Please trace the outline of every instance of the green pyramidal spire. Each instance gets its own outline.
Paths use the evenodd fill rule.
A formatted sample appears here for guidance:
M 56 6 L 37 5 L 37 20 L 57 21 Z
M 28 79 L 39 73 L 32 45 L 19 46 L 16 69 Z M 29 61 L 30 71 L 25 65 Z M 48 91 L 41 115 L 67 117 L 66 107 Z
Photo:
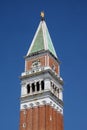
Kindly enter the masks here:
M 48 29 L 44 20 L 43 18 L 40 22 L 39 26 L 38 27 L 35 35 L 32 42 L 27 54 L 27 56 L 33 53 L 38 52 L 44 50 L 49 50 L 57 59 L 57 56 L 52 42 Z

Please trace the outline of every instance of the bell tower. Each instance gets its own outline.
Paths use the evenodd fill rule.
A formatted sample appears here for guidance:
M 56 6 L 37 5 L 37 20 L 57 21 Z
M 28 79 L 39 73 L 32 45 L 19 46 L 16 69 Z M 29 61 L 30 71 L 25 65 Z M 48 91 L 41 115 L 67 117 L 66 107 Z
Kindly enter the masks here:
M 20 129 L 18 130 L 63 130 L 63 89 L 62 84 L 63 86 L 63 81 L 61 77 L 60 76 L 60 62 L 55 51 L 49 32 L 44 18 L 44 14 L 45 13 L 41 12 L 41 20 L 38 27 L 32 42 L 28 51 L 25 57 L 25 69 L 20 78 L 21 80 L 21 89 L 20 108 Z

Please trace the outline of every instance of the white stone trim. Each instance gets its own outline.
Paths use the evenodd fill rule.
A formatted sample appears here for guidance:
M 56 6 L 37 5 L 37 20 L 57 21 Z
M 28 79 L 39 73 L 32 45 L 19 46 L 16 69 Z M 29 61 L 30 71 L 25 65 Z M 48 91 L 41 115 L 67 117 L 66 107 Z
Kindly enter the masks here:
M 58 63 L 58 76 L 60 76 L 60 65 Z
M 25 73 L 27 69 L 27 61 L 25 59 Z
M 45 26 L 44 22 L 45 23 L 43 20 L 42 26 L 43 34 L 44 46 L 45 50 L 47 50 L 47 41 L 45 35 L 46 37 L 46 30 L 44 24 Z
M 42 106 L 45 105 L 49 105 L 62 114 L 63 114 L 63 108 L 61 107 L 52 100 L 49 98 L 43 98 L 45 99 L 40 99 L 32 101 L 27 102 L 25 103 L 21 103 L 20 108 L 21 110 L 28 109 L 34 107 Z

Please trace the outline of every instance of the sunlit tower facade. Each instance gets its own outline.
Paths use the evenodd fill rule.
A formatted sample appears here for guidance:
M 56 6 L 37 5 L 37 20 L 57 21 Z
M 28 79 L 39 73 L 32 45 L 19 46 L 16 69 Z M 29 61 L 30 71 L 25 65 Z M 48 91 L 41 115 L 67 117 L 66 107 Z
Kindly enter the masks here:
M 44 18 L 44 14 L 45 13 L 41 12 L 41 20 L 37 29 L 34 37 L 27 53 L 25 57 L 25 67 L 24 71 L 21 75 L 21 89 L 20 108 L 20 126 L 19 130 L 63 130 L 63 89 L 62 84 L 63 86 L 63 81 L 61 77 L 60 76 L 60 62 L 57 55 L 52 42 L 46 23 Z

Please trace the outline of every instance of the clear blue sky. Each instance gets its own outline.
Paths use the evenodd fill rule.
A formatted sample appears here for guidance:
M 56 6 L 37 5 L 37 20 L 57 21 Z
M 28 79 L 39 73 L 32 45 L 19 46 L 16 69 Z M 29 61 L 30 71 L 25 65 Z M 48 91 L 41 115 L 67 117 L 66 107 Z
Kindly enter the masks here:
M 61 75 L 64 80 L 64 130 L 87 130 L 87 0 L 60 0 L 62 1 L 54 0 L 43 0 L 45 1 L 37 0 L 0 0 L 0 130 L 19 130 L 19 107 L 20 99 L 19 101 L 20 95 L 20 82 L 19 78 L 20 74 L 24 71 L 24 61 L 23 56 L 25 56 L 27 52 L 35 32 L 40 21 L 40 11 L 44 10 L 46 22 L 55 47 L 56 51 L 61 62 Z

